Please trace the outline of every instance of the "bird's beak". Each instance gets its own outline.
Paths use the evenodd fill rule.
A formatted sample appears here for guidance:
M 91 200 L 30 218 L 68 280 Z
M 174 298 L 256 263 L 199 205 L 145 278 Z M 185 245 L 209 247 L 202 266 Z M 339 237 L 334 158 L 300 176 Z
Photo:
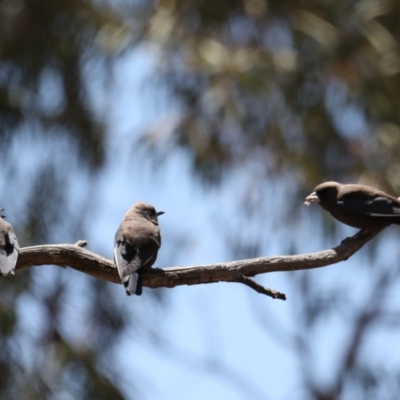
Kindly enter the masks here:
M 163 211 L 157 211 L 156 213 L 157 217 L 164 214 L 166 213 Z
M 315 191 L 308 196 L 305 199 L 304 205 L 308 206 L 313 202 L 319 203 L 321 201 Z

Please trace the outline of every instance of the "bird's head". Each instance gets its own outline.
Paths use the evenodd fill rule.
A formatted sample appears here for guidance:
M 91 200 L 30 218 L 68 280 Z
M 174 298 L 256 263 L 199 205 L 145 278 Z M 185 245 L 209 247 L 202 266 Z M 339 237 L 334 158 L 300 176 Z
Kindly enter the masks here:
M 147 203 L 141 202 L 136 202 L 128 212 L 127 215 L 135 215 L 135 214 L 147 219 L 156 224 L 158 224 L 158 216 L 159 216 L 165 213 L 164 211 L 156 211 L 156 209 L 151 205 Z
M 325 208 L 336 203 L 337 199 L 338 192 L 341 185 L 340 183 L 329 181 L 331 182 L 326 182 L 319 185 L 315 187 L 314 191 L 308 196 L 305 199 L 304 205 L 309 206 L 313 202 L 319 203 L 323 207 Z

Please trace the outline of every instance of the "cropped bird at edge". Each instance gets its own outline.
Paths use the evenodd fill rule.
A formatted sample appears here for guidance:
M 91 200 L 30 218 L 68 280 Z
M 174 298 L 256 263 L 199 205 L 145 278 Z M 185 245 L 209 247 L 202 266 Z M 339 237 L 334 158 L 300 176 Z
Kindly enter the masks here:
M 0 214 L 0 275 L 5 276 L 11 274 L 13 275 L 17 260 L 18 256 L 19 245 L 15 234 L 13 228 L 9 223 L 4 220 L 5 216 Z M 0 209 L 0 212 L 4 211 L 4 209 Z
M 156 260 L 159 249 L 161 245 L 161 236 L 157 217 L 165 213 L 162 211 L 156 211 L 152 205 L 142 202 L 136 202 L 127 212 L 115 235 L 114 260 L 116 264 L 121 280 L 125 287 L 127 295 L 135 294 L 142 295 L 142 272 L 143 268 L 150 268 Z
M 335 182 L 325 182 L 315 187 L 313 193 L 306 197 L 304 204 L 308 206 L 313 202 L 317 203 L 339 221 L 345 224 L 359 229 L 372 230 L 394 224 L 400 224 L 400 200 L 397 198 L 370 186 L 355 184 L 342 184 Z

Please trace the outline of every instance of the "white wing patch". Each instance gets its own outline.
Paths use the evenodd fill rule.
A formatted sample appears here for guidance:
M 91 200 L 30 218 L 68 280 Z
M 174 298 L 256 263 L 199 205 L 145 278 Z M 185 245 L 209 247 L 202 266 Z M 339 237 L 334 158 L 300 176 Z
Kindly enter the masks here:
M 117 270 L 119 274 L 121 279 L 122 279 L 122 271 L 120 271 L 120 267 L 118 262 L 117 249 L 117 244 L 114 248 L 114 258 L 117 268 Z
M 372 213 L 368 214 L 371 216 L 378 217 L 399 217 L 400 219 L 400 213 L 398 212 L 396 212 L 396 214 L 384 214 Z M 396 215 L 397 213 L 399 215 Z
M 389 214 L 385 213 L 384 214 L 378 213 L 372 213 L 368 214 L 371 216 L 380 217 L 400 217 L 400 208 L 396 207 L 393 207 L 392 209 L 392 213 Z

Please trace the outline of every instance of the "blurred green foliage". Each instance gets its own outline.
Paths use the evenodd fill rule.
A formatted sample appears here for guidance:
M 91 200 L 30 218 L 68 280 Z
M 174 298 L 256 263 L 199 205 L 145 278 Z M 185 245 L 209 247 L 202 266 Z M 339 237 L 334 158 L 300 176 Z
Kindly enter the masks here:
M 225 2 L 218 5 L 210 1 L 167 1 L 159 1 L 151 18 L 146 39 L 157 44 L 164 56 L 161 71 L 174 93 L 181 102 L 182 113 L 177 129 L 171 131 L 168 140 L 187 149 L 192 156 L 195 171 L 208 180 L 218 180 L 224 170 L 237 163 L 246 163 L 258 156 L 263 162 L 266 176 L 295 170 L 300 183 L 310 186 L 327 179 L 357 179 L 400 191 L 399 165 L 400 137 L 398 110 L 399 104 L 399 75 L 400 69 L 398 20 L 400 8 L 396 1 L 268 1 L 256 0 Z

